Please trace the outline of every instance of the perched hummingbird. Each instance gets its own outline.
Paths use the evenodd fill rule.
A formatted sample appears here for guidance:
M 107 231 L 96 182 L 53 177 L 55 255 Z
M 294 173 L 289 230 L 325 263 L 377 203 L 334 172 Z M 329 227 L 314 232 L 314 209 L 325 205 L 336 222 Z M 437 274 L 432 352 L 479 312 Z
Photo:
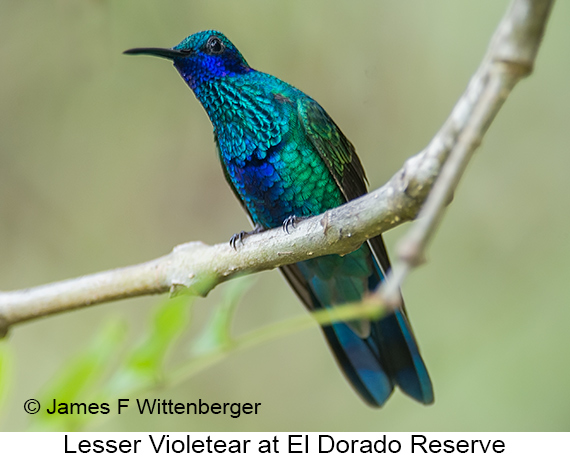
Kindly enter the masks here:
M 226 179 L 250 217 L 255 227 L 252 233 L 281 226 L 288 230 L 296 219 L 319 214 L 367 193 L 365 173 L 353 146 L 322 107 L 303 92 L 276 77 L 254 70 L 230 41 L 219 31 L 203 31 L 190 36 L 172 48 L 139 48 L 127 50 L 125 54 L 147 54 L 169 59 L 192 90 L 206 111 L 213 125 L 215 143 Z M 407 394 L 421 403 L 430 404 L 434 400 L 431 382 L 404 310 L 400 309 L 378 320 L 341 322 L 323 326 L 322 330 L 339 365 L 350 382 L 365 402 L 372 406 L 383 406 L 397 385 Z M 378 236 L 368 241 L 355 251 L 344 256 L 329 255 L 281 267 L 281 271 L 297 295 L 309 310 L 329 309 L 340 304 L 359 301 L 386 277 L 390 264 L 382 238 Z M 233 236 L 231 242 L 235 246 L 248 233 L 242 232 Z

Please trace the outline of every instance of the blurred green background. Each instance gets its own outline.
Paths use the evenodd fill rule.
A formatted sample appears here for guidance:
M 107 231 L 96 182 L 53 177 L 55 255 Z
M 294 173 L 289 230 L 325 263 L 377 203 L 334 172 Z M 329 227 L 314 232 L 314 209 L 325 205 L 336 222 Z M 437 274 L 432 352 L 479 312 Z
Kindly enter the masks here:
M 2 0 L 0 10 L 0 289 L 8 291 L 153 259 L 185 241 L 223 242 L 250 225 L 223 178 L 214 150 L 211 125 L 197 100 L 168 62 L 151 58 L 122 56 L 124 49 L 143 46 L 170 47 L 195 31 L 214 28 L 227 34 L 253 67 L 275 75 L 304 90 L 322 104 L 356 146 L 373 189 L 383 184 L 411 155 L 424 147 L 446 118 L 478 64 L 509 1 L 302 1 L 81 1 Z M 429 263 L 409 277 L 403 291 L 414 328 L 435 386 L 436 404 L 425 408 L 397 392 L 382 410 L 366 408 L 344 380 L 316 327 L 237 353 L 177 386 L 145 394 L 177 401 L 262 402 L 258 416 L 140 416 L 133 411 L 88 425 L 89 430 L 137 431 L 238 430 L 381 431 L 404 430 L 540 431 L 570 430 L 570 291 L 570 179 L 570 52 L 570 2 L 556 3 L 533 75 L 515 88 L 470 165 L 429 253 Z M 160 297 L 150 297 L 107 304 L 16 326 L 2 348 L 11 354 L 10 389 L 0 408 L 1 430 L 26 430 L 31 420 L 23 411 L 24 400 L 39 395 L 68 361 L 86 348 L 109 320 L 119 318 L 128 322 L 128 341 L 141 339 Z M 305 312 L 276 270 L 260 274 L 236 311 L 235 335 Z M 193 321 L 171 363 L 188 358 L 185 348 L 198 333 L 224 295 L 225 284 L 194 304 Z M 385 235 L 389 249 L 408 228 L 408 224 Z

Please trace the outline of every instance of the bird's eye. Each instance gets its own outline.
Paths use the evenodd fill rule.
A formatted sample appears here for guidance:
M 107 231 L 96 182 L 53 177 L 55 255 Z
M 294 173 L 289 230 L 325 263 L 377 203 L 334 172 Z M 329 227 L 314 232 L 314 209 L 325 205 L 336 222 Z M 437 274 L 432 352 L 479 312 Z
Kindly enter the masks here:
M 217 37 L 213 36 L 208 39 L 207 44 L 207 49 L 209 53 L 214 54 L 220 54 L 224 49 L 224 45 L 221 40 Z

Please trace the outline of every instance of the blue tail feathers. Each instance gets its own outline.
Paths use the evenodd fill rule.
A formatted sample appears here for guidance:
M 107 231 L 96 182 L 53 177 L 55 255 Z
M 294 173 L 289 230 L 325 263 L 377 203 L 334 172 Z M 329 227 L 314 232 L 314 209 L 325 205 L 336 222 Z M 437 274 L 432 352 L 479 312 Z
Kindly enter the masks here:
M 359 394 L 370 406 L 380 407 L 388 400 L 396 384 L 407 395 L 424 404 L 429 404 L 434 401 L 432 385 L 405 313 L 400 309 L 371 323 L 367 335 L 360 335 L 352 323 L 336 323 L 323 327 L 323 332 L 343 372 Z M 366 292 L 374 288 L 383 278 L 382 270 L 367 243 L 357 250 L 343 257 L 332 255 L 322 257 L 281 268 L 283 273 L 308 308 L 313 310 L 327 308 L 337 304 L 359 301 Z

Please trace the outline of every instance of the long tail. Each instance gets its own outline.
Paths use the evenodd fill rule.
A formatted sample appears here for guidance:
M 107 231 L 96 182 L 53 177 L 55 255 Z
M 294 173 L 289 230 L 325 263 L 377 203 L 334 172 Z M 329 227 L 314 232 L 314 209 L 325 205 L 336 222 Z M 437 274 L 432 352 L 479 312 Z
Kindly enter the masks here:
M 341 369 L 359 394 L 370 406 L 380 407 L 388 400 L 396 384 L 404 392 L 421 403 L 430 404 L 434 401 L 432 384 L 405 313 L 401 309 L 376 321 L 342 322 L 323 327 L 323 331 Z M 359 301 L 366 292 L 376 287 L 384 278 L 384 274 L 390 267 L 382 239 L 378 237 L 371 240 L 356 251 L 343 257 L 331 255 L 280 268 L 284 275 L 297 294 L 307 307 L 312 310 L 327 308 L 343 303 Z

